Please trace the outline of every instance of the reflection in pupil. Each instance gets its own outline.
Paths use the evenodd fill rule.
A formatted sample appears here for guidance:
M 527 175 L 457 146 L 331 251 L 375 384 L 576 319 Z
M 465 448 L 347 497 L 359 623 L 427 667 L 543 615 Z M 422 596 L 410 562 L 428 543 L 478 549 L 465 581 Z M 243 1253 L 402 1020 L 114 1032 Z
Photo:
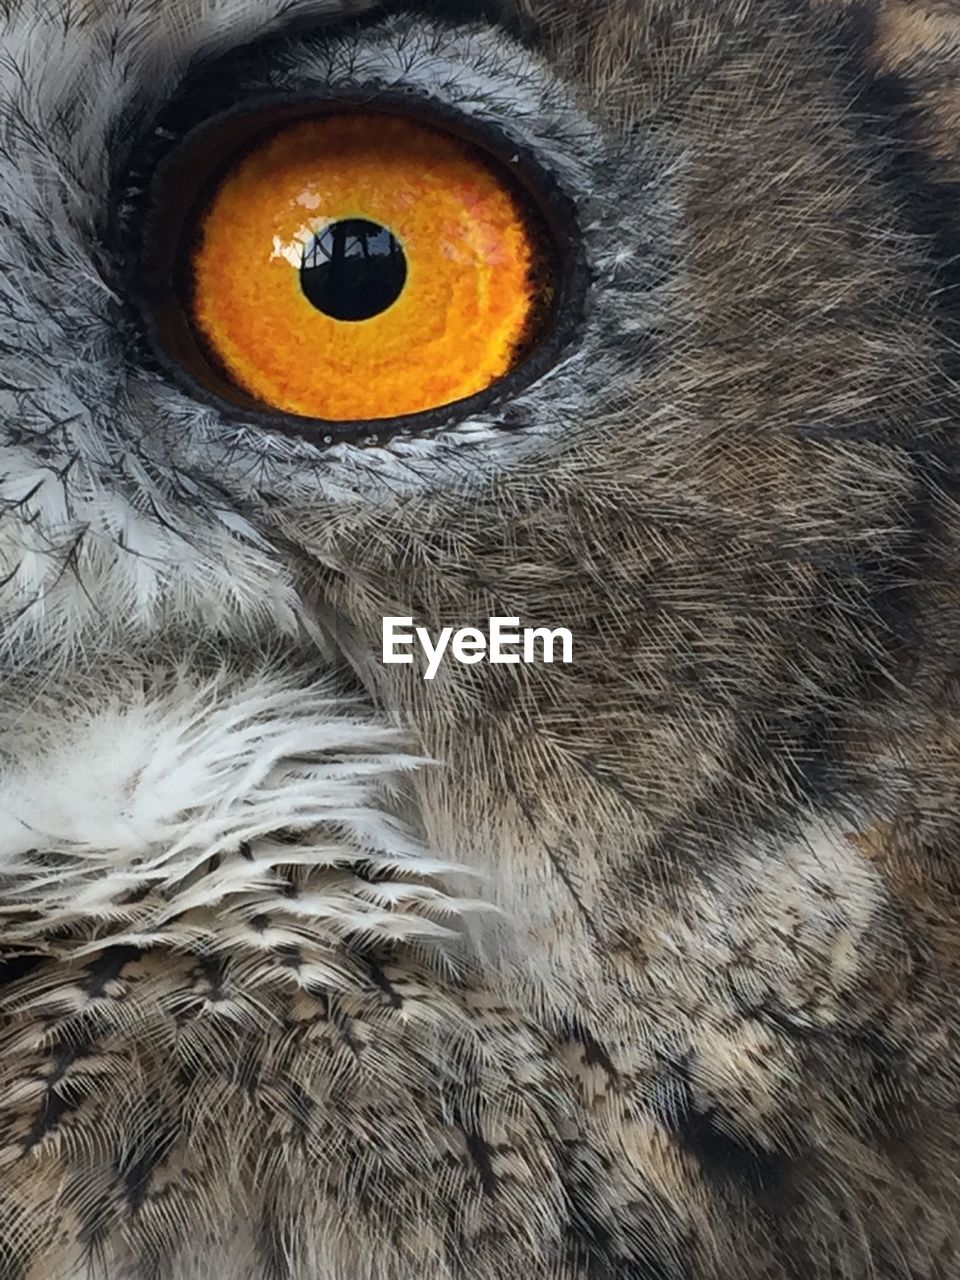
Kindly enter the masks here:
M 301 287 L 309 302 L 320 311 L 337 320 L 360 321 L 379 315 L 394 303 L 403 291 L 407 275 L 406 259 L 400 244 L 387 228 L 365 219 L 345 219 L 329 226 L 305 247 L 301 271 Z

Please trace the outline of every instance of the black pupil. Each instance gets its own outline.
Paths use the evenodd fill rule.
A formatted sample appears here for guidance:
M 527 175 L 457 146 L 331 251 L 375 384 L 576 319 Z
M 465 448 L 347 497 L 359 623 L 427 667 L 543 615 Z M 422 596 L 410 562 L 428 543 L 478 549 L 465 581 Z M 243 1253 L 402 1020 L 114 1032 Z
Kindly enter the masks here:
M 326 315 L 341 321 L 361 321 L 379 315 L 392 305 L 402 293 L 407 277 L 407 264 L 402 248 L 388 228 L 364 219 L 344 219 L 329 226 L 306 246 L 301 269 L 301 288 L 311 304 Z

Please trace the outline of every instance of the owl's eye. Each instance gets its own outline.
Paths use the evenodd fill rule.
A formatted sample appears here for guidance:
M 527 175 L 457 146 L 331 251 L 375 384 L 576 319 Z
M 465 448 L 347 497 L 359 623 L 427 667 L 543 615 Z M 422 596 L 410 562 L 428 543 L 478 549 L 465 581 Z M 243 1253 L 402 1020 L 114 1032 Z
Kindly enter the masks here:
M 164 351 L 208 390 L 247 408 L 333 423 L 382 421 L 426 413 L 482 394 L 525 365 L 554 330 L 563 273 L 562 253 L 544 202 L 520 172 L 470 137 L 408 113 L 338 105 L 306 112 L 288 109 L 214 121 L 171 156 L 157 180 L 143 258 L 155 338 Z

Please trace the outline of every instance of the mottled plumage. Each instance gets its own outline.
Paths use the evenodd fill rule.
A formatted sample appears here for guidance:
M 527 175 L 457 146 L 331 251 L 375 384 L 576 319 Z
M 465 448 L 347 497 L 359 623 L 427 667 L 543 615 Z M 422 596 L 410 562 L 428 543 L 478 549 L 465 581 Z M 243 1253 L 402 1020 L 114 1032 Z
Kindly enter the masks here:
M 5 0 L 0 40 L 0 1274 L 9 1280 L 951 1280 L 960 1279 L 960 872 L 957 285 L 960 154 L 960 8 L 931 0 L 504 0 L 504 4 L 233 0 Z M 268 432 L 193 399 L 153 357 L 134 298 L 139 202 L 158 154 L 192 119 L 263 92 L 347 88 L 421 94 L 539 159 L 575 207 L 588 274 L 575 335 L 552 374 L 471 419 L 418 435 L 328 443 Z M 444 666 L 435 680 L 379 661 L 381 618 L 410 615 L 433 630 L 503 615 L 574 631 L 572 666 Z

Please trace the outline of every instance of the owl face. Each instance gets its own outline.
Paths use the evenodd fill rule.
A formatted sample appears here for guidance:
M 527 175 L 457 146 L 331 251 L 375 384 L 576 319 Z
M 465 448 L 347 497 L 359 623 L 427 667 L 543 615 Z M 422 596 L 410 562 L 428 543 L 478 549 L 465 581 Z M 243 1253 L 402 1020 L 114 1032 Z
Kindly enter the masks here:
M 701 819 L 716 797 L 754 822 L 834 786 L 819 768 L 865 690 L 880 690 L 902 645 L 908 592 L 942 395 L 928 281 L 875 140 L 843 110 L 842 23 L 819 10 L 797 25 L 774 4 L 754 9 L 600 5 L 588 16 L 553 7 L 286 5 L 229 0 L 211 7 L 15 8 L 6 16 L 0 93 L 4 350 L 0 575 L 14 740 L 36 696 L 105 704 L 146 671 L 281 661 L 283 687 L 312 688 L 316 663 L 348 669 L 355 691 L 450 771 L 418 797 L 415 821 L 458 858 L 494 871 L 503 846 L 524 866 L 527 830 L 564 823 L 632 869 L 702 854 L 728 827 Z M 572 633 L 577 661 L 561 668 L 466 666 L 426 685 L 419 670 L 382 666 L 379 637 L 385 616 L 409 616 L 433 631 L 504 616 Z
M 903 1116 L 956 1112 L 945 937 L 944 878 L 922 880 L 955 809 L 951 738 L 938 718 L 957 627 L 948 577 L 956 393 L 931 247 L 929 194 L 904 187 L 901 143 L 865 91 L 864 49 L 903 9 L 809 0 L 506 0 L 502 3 L 326 0 L 0 0 L 0 1256 L 44 1280 L 167 1278 L 453 1280 L 469 1261 L 474 1280 L 629 1280 L 857 1274 L 894 1258 L 933 1280 L 934 1202 L 912 1165 L 940 1168 L 937 1139 L 917 1156 Z M 384 664 L 383 620 L 484 632 L 494 617 L 571 635 L 572 662 Z M 895 1229 L 931 1214 L 915 1245 Z M 894 829 L 884 853 L 863 833 Z
M 280 663 L 282 688 L 312 689 L 317 665 L 350 668 L 349 686 L 448 770 L 442 783 L 425 782 L 412 811 L 429 842 L 468 864 L 525 878 L 529 833 L 566 825 L 632 876 L 673 858 L 700 858 L 729 828 L 701 816 L 715 801 L 753 821 L 812 800 L 828 756 L 862 690 L 881 688 L 902 641 L 905 584 L 918 553 L 915 512 L 925 505 L 924 450 L 935 448 L 938 378 L 928 282 L 874 142 L 840 110 L 842 26 L 819 11 L 797 27 L 773 4 L 752 10 L 604 6 L 584 17 L 563 6 L 505 9 L 225 2 L 208 8 L 101 5 L 92 10 L 15 8 L 5 19 L 2 95 L 4 529 L 0 561 L 11 706 L 29 707 L 38 695 L 99 706 L 161 670 Z M 383 617 L 408 616 L 434 631 L 504 616 L 571 631 L 577 659 L 565 667 L 461 667 L 426 685 L 419 670 L 381 665 Z M 338 315 L 333 272 L 381 254 L 380 275 Z

